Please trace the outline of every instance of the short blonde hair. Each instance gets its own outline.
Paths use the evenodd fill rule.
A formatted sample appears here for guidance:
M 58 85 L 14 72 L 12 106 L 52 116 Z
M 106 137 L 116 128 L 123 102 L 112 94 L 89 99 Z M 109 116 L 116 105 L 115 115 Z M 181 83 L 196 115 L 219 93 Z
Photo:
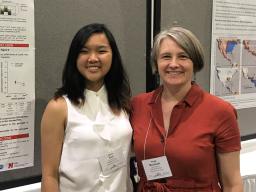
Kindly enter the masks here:
M 203 48 L 200 42 L 194 34 L 190 31 L 182 27 L 171 27 L 171 28 L 161 31 L 155 38 L 154 43 L 151 54 L 152 63 L 157 69 L 157 59 L 159 52 L 160 45 L 163 39 L 167 38 L 171 38 L 172 39 L 187 53 L 191 60 L 192 60 L 193 64 L 194 73 L 198 72 L 199 71 L 203 68 L 204 64 L 204 57 Z

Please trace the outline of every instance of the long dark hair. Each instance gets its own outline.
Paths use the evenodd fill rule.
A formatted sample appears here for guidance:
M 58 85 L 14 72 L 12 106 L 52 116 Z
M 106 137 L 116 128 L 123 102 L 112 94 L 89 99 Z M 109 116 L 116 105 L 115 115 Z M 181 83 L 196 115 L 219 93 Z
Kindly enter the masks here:
M 131 92 L 129 83 L 128 78 L 123 66 L 121 56 L 119 51 L 115 40 L 111 32 L 107 28 L 104 24 L 93 23 L 83 27 L 77 32 L 72 41 L 70 46 L 65 65 L 63 70 L 62 79 L 62 87 L 58 88 L 54 95 L 55 99 L 65 95 L 76 105 L 83 104 L 85 100 L 84 91 L 86 87 L 86 82 L 83 77 L 80 73 L 77 68 L 77 59 L 81 50 L 84 46 L 84 45 L 90 37 L 92 35 L 96 33 L 104 33 L 109 42 L 110 46 L 112 50 L 112 63 L 111 67 L 109 71 L 105 76 L 104 81 L 107 91 L 108 97 L 108 101 L 109 105 L 113 112 L 120 112 L 121 109 L 124 109 L 128 114 L 130 111 L 130 102 Z

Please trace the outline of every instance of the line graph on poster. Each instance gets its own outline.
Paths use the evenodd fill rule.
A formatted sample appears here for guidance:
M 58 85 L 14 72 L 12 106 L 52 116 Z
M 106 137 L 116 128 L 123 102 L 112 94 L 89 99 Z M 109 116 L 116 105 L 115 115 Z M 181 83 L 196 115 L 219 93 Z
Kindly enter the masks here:
M 1 61 L 0 64 L 0 70 L 1 76 L 0 89 L 2 94 L 25 94 L 27 89 L 25 79 L 26 74 L 24 68 L 24 63 L 20 62 L 15 62 Z

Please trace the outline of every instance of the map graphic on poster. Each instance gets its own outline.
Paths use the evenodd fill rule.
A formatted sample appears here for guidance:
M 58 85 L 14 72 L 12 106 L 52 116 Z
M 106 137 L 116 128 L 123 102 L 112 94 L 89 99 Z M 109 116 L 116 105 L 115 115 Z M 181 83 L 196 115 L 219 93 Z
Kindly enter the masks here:
M 215 87 L 215 94 L 218 95 L 234 95 L 238 94 L 239 88 L 239 71 L 238 67 L 240 64 L 240 48 L 241 44 L 239 39 L 233 38 L 218 38 L 220 39 L 216 39 L 216 61 L 215 76 L 216 80 Z
M 211 66 L 210 89 L 211 93 L 229 102 L 237 109 L 249 108 L 256 107 L 256 18 L 256 0 L 213 0 L 212 25 L 211 57 Z
M 256 93 L 256 40 L 243 40 L 242 55 L 242 69 L 241 88 L 241 93 Z

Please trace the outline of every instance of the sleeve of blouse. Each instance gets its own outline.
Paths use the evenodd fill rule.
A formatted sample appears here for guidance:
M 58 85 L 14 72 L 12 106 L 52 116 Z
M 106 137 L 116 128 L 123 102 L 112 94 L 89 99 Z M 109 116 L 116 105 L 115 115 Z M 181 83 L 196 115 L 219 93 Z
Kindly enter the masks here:
M 216 147 L 217 152 L 224 153 L 224 152 L 228 152 L 239 151 L 241 148 L 240 131 L 238 126 L 237 117 L 237 113 L 233 106 L 230 105 L 232 104 L 229 104 L 225 106 L 225 110 L 218 114 L 219 122 L 217 129 L 215 141 Z

